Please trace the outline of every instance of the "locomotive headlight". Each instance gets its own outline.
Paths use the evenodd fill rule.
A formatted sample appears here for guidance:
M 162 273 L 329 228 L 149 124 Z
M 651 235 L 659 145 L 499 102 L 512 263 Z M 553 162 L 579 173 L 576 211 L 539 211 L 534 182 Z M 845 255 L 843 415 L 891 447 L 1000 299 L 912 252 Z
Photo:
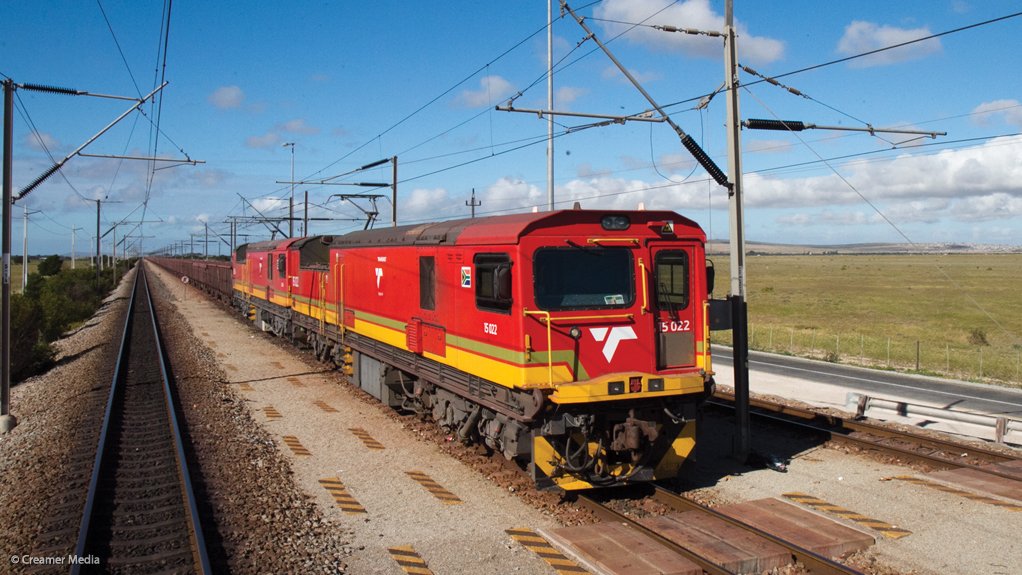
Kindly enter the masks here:
M 580 328 L 576 326 L 572 326 L 569 331 L 569 335 L 575 340 L 579 340 L 582 336 L 582 332 Z
M 608 215 L 601 218 L 601 225 L 604 230 L 611 231 L 627 230 L 630 226 L 630 222 L 628 217 L 623 215 Z

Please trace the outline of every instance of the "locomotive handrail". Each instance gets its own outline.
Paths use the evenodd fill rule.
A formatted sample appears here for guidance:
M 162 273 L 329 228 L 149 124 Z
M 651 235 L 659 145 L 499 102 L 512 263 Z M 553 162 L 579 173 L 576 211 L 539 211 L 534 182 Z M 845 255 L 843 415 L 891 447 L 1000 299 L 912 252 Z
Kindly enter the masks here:
M 548 373 L 548 385 L 552 385 L 552 337 L 551 326 L 552 322 L 550 313 L 546 311 L 540 310 L 531 311 L 527 309 L 523 309 L 523 315 L 527 316 L 534 315 L 543 316 L 543 320 L 545 320 L 547 336 Z
M 551 317 L 548 312 L 533 312 L 525 311 L 526 315 L 543 313 L 547 316 L 541 320 L 550 323 L 555 323 L 567 321 L 607 320 L 608 319 L 624 319 L 633 320 L 635 315 L 631 313 L 623 314 L 599 315 L 565 316 Z
M 612 243 L 630 243 L 636 245 L 640 245 L 640 242 L 638 238 L 630 238 L 608 237 L 605 238 L 598 237 L 594 238 L 587 238 L 587 244 L 594 244 L 598 245 L 605 242 Z
M 645 266 L 643 258 L 640 257 L 638 261 L 641 273 L 642 283 L 643 304 L 641 310 L 643 315 L 649 312 L 648 299 L 648 293 L 647 270 Z

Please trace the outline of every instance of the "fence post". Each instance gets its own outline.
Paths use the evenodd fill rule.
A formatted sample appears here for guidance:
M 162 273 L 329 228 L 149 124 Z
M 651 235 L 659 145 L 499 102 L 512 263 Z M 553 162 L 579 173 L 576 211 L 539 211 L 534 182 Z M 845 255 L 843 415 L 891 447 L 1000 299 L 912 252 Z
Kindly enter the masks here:
M 983 350 L 981 346 L 979 349 L 979 375 L 981 379 L 983 376 Z
M 920 369 L 920 340 L 917 340 L 916 351 L 916 363 L 915 370 L 918 372 Z
M 891 365 L 891 340 L 890 335 L 887 339 L 887 367 L 889 368 Z
M 835 352 L 836 356 L 840 357 L 840 334 L 839 334 L 837 335 L 836 336 L 836 343 Z
M 793 353 L 793 346 L 794 332 L 794 328 L 790 328 L 789 354 L 790 353 L 794 354 Z
M 950 343 L 946 344 L 946 374 L 950 376 L 950 353 L 949 344 Z
M 860 333 L 860 364 L 864 363 L 864 335 Z
M 771 325 L 769 331 L 768 347 L 772 352 L 773 346 L 773 342 L 772 344 L 774 327 L 775 326 Z
M 810 356 L 815 355 L 816 329 L 815 331 L 815 327 L 812 333 L 811 346 L 811 351 Z

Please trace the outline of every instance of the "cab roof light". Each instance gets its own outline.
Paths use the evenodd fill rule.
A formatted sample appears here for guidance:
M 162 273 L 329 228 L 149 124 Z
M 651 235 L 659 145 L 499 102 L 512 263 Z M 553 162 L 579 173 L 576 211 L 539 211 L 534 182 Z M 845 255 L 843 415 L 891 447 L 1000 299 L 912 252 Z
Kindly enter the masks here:
M 630 226 L 630 222 L 628 217 L 624 215 L 606 215 L 601 218 L 601 225 L 604 230 L 611 231 L 616 231 L 627 230 Z

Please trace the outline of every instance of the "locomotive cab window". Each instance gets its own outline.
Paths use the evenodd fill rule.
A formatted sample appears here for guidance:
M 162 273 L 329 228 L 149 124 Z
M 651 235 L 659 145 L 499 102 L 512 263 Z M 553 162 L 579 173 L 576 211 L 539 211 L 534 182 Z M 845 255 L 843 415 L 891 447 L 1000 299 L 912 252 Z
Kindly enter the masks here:
M 655 288 L 658 307 L 665 310 L 681 310 L 688 307 L 689 299 L 689 263 L 687 251 L 662 251 L 656 254 L 655 265 Z
M 541 248 L 536 251 L 534 257 L 534 288 L 536 304 L 543 310 L 561 310 L 615 308 L 624 308 L 633 304 L 635 299 L 635 284 L 633 258 L 630 250 L 625 248 L 587 247 L 572 245 L 565 248 Z
M 508 254 L 504 253 L 481 253 L 474 256 L 473 261 L 475 272 L 475 298 L 477 309 L 493 311 L 509 314 L 513 302 L 511 274 L 512 263 Z
M 277 258 L 277 272 L 279 277 L 283 278 L 286 273 L 286 259 L 284 254 L 279 254 Z
M 419 274 L 420 308 L 426 310 L 435 310 L 435 290 L 436 286 L 435 265 L 435 258 L 432 256 L 423 256 L 419 258 Z

